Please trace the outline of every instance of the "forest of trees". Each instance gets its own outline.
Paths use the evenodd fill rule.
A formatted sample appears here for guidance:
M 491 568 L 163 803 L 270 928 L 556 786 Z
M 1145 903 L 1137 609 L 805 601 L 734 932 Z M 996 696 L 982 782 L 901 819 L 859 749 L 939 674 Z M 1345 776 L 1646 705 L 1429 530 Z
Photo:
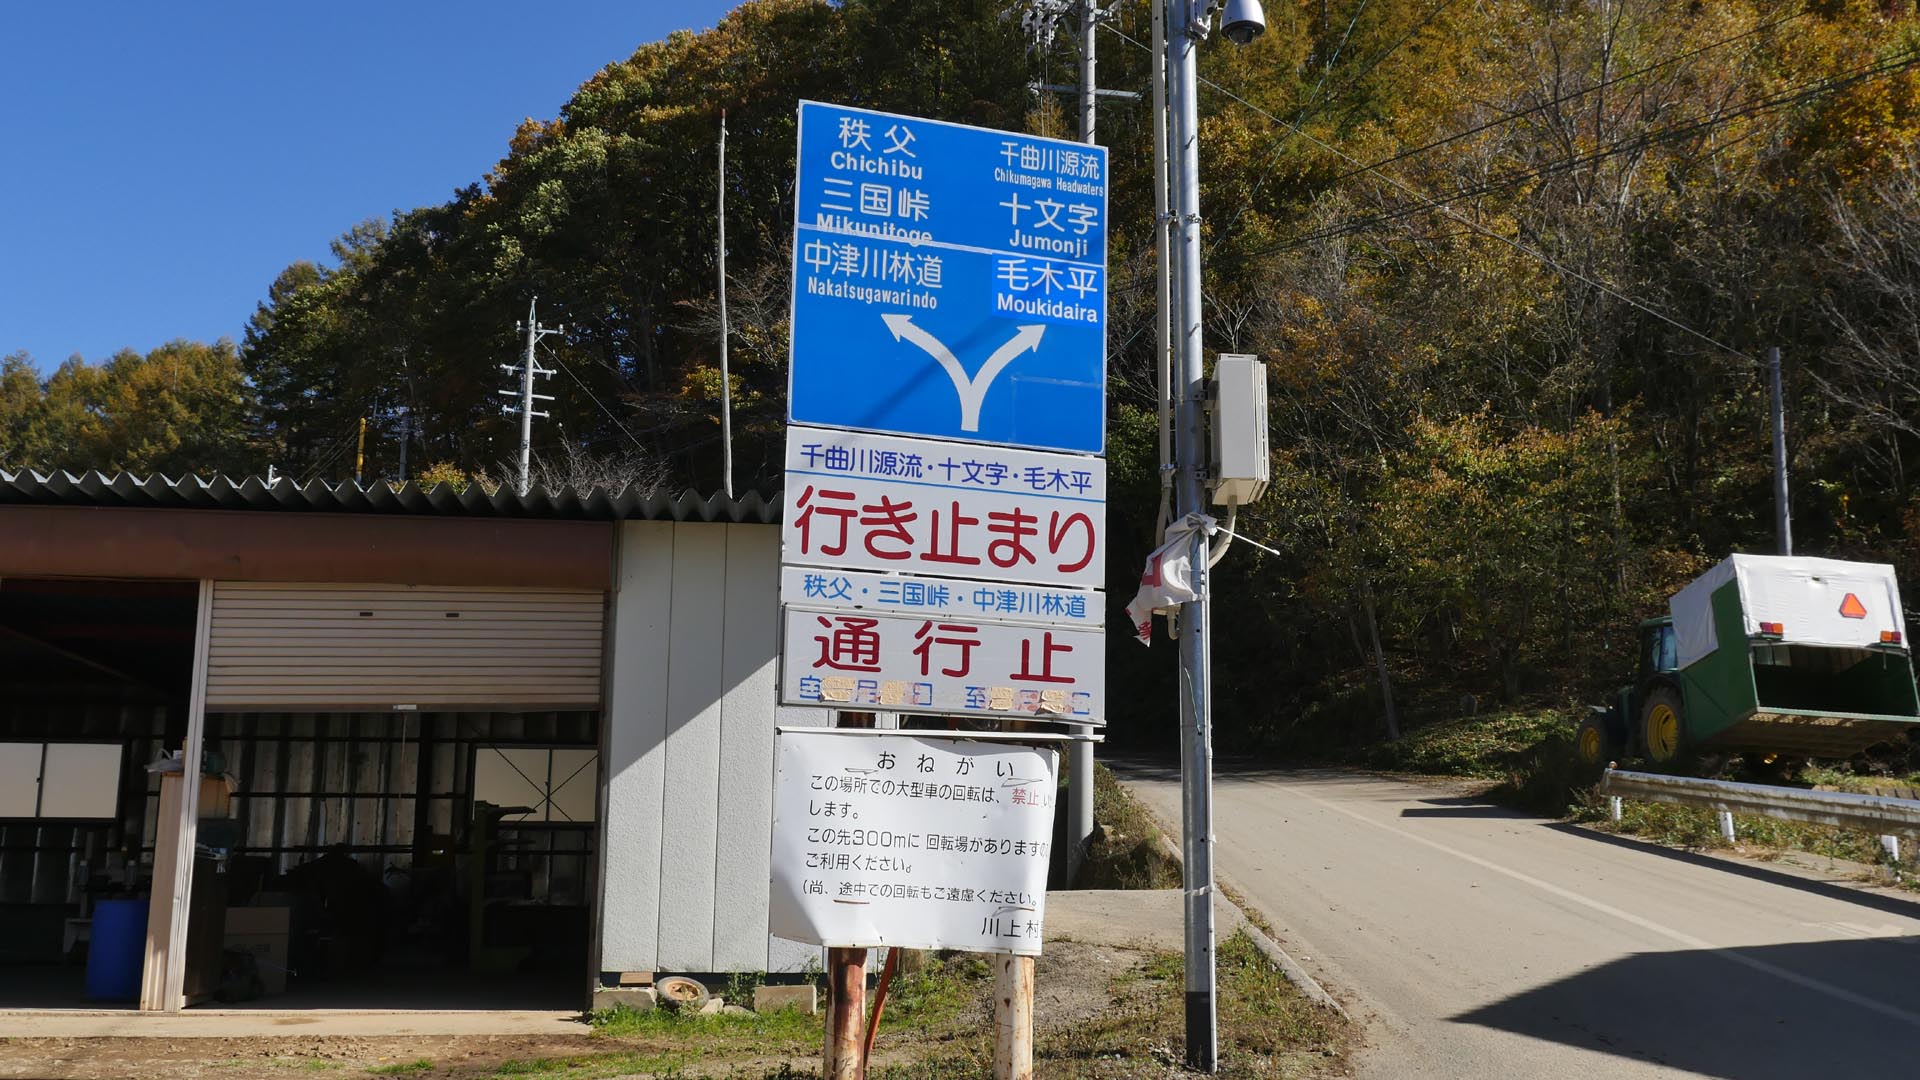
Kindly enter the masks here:
M 1920 29 L 1908 0 L 1269 0 L 1269 32 L 1251 47 L 1203 49 L 1202 146 L 1208 348 L 1261 354 L 1270 363 L 1274 487 L 1238 524 L 1280 554 L 1237 547 L 1218 574 L 1220 740 L 1230 748 L 1376 736 L 1382 719 L 1371 623 L 1412 720 L 1456 711 L 1461 698 L 1566 704 L 1619 675 L 1635 619 L 1656 612 L 1675 585 L 1731 551 L 1772 549 L 1765 350 L 1784 353 L 1796 538 L 1800 551 L 1893 562 L 1920 589 L 1920 497 L 1904 463 L 1920 442 Z M 394 478 L 403 425 L 419 425 L 409 461 L 441 473 L 497 471 L 517 438 L 495 395 L 531 295 L 566 333 L 550 340 L 556 402 L 536 441 L 550 460 L 615 456 L 675 486 L 719 486 L 713 154 L 721 109 L 728 111 L 731 359 L 738 475 L 775 488 L 782 431 L 795 104 L 800 97 L 1071 137 L 1062 104 L 1029 88 L 1073 78 L 1073 35 L 1035 47 L 1008 0 L 751 0 L 710 31 L 649 44 L 586 80 L 556 118 L 524 122 L 494 169 L 435 205 L 352 226 L 321 261 L 296 261 L 269 284 L 239 346 L 183 344 L 62 367 L 43 381 L 17 356 L 0 371 L 0 466 L 231 474 L 274 467 L 299 480 L 351 475 L 347 439 L 370 417 L 369 475 Z M 1100 124 L 1113 158 L 1110 325 L 1112 591 L 1124 596 L 1154 536 L 1151 121 L 1144 104 L 1107 103 Z M 1145 87 L 1148 0 L 1127 0 L 1101 33 L 1102 85 Z M 1172 651 L 1115 640 L 1112 699 L 1163 701 Z

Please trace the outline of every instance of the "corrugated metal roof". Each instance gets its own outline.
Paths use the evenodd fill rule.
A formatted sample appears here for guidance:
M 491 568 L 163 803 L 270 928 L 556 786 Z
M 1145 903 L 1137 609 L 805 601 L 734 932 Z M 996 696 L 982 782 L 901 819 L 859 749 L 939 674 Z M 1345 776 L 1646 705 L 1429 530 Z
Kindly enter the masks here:
M 754 489 L 732 498 L 718 494 L 708 497 L 689 489 L 677 495 L 659 491 L 587 489 L 533 490 L 524 496 L 504 486 L 490 494 L 474 483 L 461 492 L 444 483 L 427 488 L 412 482 L 397 487 L 383 480 L 363 487 L 347 481 L 332 486 L 318 479 L 303 486 L 283 478 L 270 485 L 258 476 L 236 481 L 224 476 L 171 479 L 157 474 L 144 478 L 127 474 L 0 472 L 0 504 L 338 513 L 361 513 L 588 520 L 661 520 L 773 524 L 779 520 L 781 493 L 763 495 Z

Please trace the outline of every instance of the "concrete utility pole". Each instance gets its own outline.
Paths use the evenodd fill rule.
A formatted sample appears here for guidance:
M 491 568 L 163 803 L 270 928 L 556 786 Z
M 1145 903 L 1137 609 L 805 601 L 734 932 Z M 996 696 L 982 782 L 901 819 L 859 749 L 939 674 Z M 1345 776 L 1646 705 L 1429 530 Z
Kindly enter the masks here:
M 517 412 L 520 419 L 520 433 L 517 470 L 517 492 L 524 497 L 530 490 L 531 443 L 531 422 L 536 417 L 546 418 L 548 414 L 534 410 L 534 401 L 551 401 L 553 396 L 534 393 L 535 375 L 548 376 L 554 372 L 538 366 L 535 351 L 539 340 L 545 336 L 564 332 L 564 325 L 553 328 L 542 328 L 537 321 L 537 296 L 530 301 L 529 314 L 525 324 L 526 338 L 523 362 L 519 365 L 501 365 L 504 370 L 520 376 L 519 391 L 502 391 L 504 395 L 518 398 L 518 405 L 502 410 L 511 416 Z
M 409 443 L 418 423 L 418 421 L 410 411 L 401 418 L 399 433 L 398 460 L 398 482 L 403 484 L 407 482 L 408 470 Z
M 1790 512 L 1783 392 L 1780 348 L 1775 346 L 1767 350 L 1771 390 L 1771 417 L 1778 554 L 1791 556 L 1793 552 Z
M 525 352 L 523 360 L 520 412 L 520 432 L 518 458 L 517 491 L 523 496 L 528 493 L 530 486 L 531 422 L 533 418 L 534 382 L 536 363 L 535 349 L 540 334 L 536 319 L 537 297 L 530 301 Z

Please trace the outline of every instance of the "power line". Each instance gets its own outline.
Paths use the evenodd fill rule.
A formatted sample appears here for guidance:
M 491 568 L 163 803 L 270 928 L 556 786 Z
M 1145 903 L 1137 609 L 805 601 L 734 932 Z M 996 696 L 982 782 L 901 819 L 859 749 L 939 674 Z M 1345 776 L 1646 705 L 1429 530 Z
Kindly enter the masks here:
M 1434 208 L 1473 230 L 1534 259 L 1563 275 L 1582 282 L 1715 347 L 1757 366 L 1754 358 L 1613 287 L 1565 266 L 1548 255 L 1522 242 L 1491 230 L 1462 216 L 1443 204 L 1435 204 Z M 1274 123 L 1287 124 L 1281 118 L 1207 78 L 1201 76 L 1198 81 Z M 1295 126 L 1295 133 L 1312 144 L 1355 165 L 1361 164 L 1357 159 Z M 1384 172 L 1378 172 L 1381 178 L 1416 198 L 1427 198 L 1411 186 Z
M 1565 266 L 1545 253 L 1470 220 L 1444 205 L 1436 204 L 1435 208 L 1469 228 L 1531 257 L 1564 275 L 1578 280 L 1721 350 L 1756 365 L 1754 358 L 1607 284 Z M 1210 80 L 1202 79 L 1208 86 L 1277 122 L 1274 117 Z M 1302 137 L 1345 160 L 1354 161 L 1353 157 L 1302 131 Z M 1380 177 L 1416 198 L 1423 197 L 1414 188 L 1381 171 Z
M 1455 202 L 1478 197 L 1656 145 L 1689 137 L 1757 114 L 1787 107 L 1853 84 L 1897 72 L 1920 64 L 1920 52 L 1896 55 L 1873 66 L 1799 86 L 1768 98 L 1748 101 L 1731 110 L 1678 123 L 1662 129 L 1625 136 L 1595 150 L 1525 172 L 1511 173 L 1441 196 L 1421 197 L 1423 201 L 1355 219 L 1247 254 L 1254 256 L 1272 254 L 1364 231 Z M 1375 168 L 1346 174 L 1349 178 Z
M 321 472 L 335 461 L 340 458 L 348 444 L 355 439 L 359 422 L 357 418 L 348 428 L 345 434 L 341 435 L 334 445 L 334 449 L 308 469 L 306 481 L 301 482 L 301 487 L 319 477 Z
M 1809 10 L 1803 9 L 1792 14 L 1669 57 L 1524 109 L 1504 114 L 1468 129 L 1367 164 L 1355 163 L 1358 167 L 1333 178 L 1327 186 L 1332 187 L 1352 178 L 1531 115 L 1569 103 L 1594 93 L 1779 27 L 1810 14 Z M 1276 165 L 1283 142 L 1275 150 L 1275 155 L 1247 197 L 1209 247 L 1209 255 L 1224 243 L 1231 228 L 1247 210 Z M 1352 86 L 1441 12 L 1451 0 L 1442 1 L 1388 50 L 1352 78 L 1345 81 L 1335 93 Z M 1299 126 L 1310 113 L 1306 110 L 1290 124 L 1240 100 L 1283 126 L 1284 135 L 1305 134 Z M 1285 245 L 1252 254 L 1269 254 L 1329 237 L 1316 235 L 1300 238 Z M 1110 28 L 1117 35 L 1139 48 L 1151 49 L 1115 28 Z M 1412 211 L 1403 210 L 1390 217 L 1382 216 L 1380 220 L 1391 220 Z M 1496 183 L 1485 186 L 1481 194 L 1503 185 Z M 1226 93 L 1222 87 L 1203 79 L 1216 89 Z M 1521 182 L 1532 177 L 1522 176 L 1514 182 Z M 1352 162 L 1352 158 L 1342 154 L 1342 159 Z M 1346 235 L 1343 231 L 1328 235 Z M 1552 166 L 1541 173 L 1553 171 Z
M 1529 108 L 1507 113 L 1446 137 L 1402 151 L 1333 178 L 1330 184 L 1337 184 L 1356 175 L 1424 153 L 1507 123 L 1577 100 L 1588 95 L 1692 58 L 1775 28 L 1808 15 L 1809 11 L 1804 9 L 1791 15 L 1625 73 L 1573 92 L 1561 95 Z
M 629 431 L 616 414 L 601 402 L 590 389 L 565 363 L 551 347 L 542 345 L 556 365 L 576 383 L 582 391 L 634 445 L 644 451 L 650 449 Z
M 1312 103 L 1325 83 L 1325 76 L 1343 49 L 1359 16 L 1366 6 L 1366 0 L 1362 0 L 1349 23 L 1341 42 L 1309 97 L 1310 104 L 1304 107 L 1294 121 L 1295 128 L 1310 119 L 1349 89 L 1356 85 L 1382 63 L 1400 50 L 1413 36 L 1432 22 L 1453 0 L 1439 0 L 1424 17 L 1317 103 Z M 1206 254 L 1210 255 L 1221 245 L 1276 169 L 1293 129 L 1289 127 L 1275 144 L 1260 177 L 1249 191 L 1246 199 L 1208 247 Z
M 1374 172 L 1383 180 L 1424 203 L 1413 211 L 1434 210 L 1452 218 L 1469 229 L 1505 245 L 1546 265 L 1561 274 L 1583 283 L 1746 362 L 1758 365 L 1753 357 L 1608 284 L 1566 266 L 1534 247 L 1490 229 L 1459 214 L 1443 201 L 1434 200 L 1375 166 L 1367 166 L 1348 154 L 1203 76 L 1200 82 L 1276 124 L 1288 126 L 1303 139 L 1356 166 L 1356 173 Z M 1826 81 L 1814 89 L 1768 105 L 1787 104 L 1844 85 L 1911 66 L 1913 54 L 1908 52 L 1907 59 L 1897 64 L 1885 63 L 1848 77 Z M 1739 116 L 1728 116 L 1714 122 L 1727 122 Z M 1757 107 L 1742 114 L 1759 111 Z

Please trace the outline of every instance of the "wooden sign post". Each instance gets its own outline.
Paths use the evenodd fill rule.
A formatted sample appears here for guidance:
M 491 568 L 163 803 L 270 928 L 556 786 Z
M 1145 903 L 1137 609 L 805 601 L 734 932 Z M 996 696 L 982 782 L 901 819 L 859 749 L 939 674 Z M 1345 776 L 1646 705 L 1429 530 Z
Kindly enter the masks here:
M 867 950 L 863 948 L 829 948 L 828 953 L 828 993 L 823 1075 L 824 1080 L 864 1080 L 865 1072 L 862 1049 L 865 1020 L 865 973 Z
M 769 928 L 774 935 L 826 947 L 826 1002 L 821 1071 L 824 1080 L 862 1080 L 891 977 L 870 994 L 866 986 L 869 948 L 888 946 L 890 974 L 900 949 L 959 949 L 989 955 L 994 966 L 995 1076 L 1004 1080 L 1033 1080 L 1034 956 L 1040 951 L 1058 769 L 1058 751 L 1031 743 L 1060 740 L 1041 732 L 942 732 L 874 728 L 871 714 L 843 712 L 835 728 L 781 728 L 777 733 Z
M 1034 958 L 1026 956 L 996 955 L 994 995 L 995 1029 L 995 1080 L 1033 1080 L 1033 1044 Z

